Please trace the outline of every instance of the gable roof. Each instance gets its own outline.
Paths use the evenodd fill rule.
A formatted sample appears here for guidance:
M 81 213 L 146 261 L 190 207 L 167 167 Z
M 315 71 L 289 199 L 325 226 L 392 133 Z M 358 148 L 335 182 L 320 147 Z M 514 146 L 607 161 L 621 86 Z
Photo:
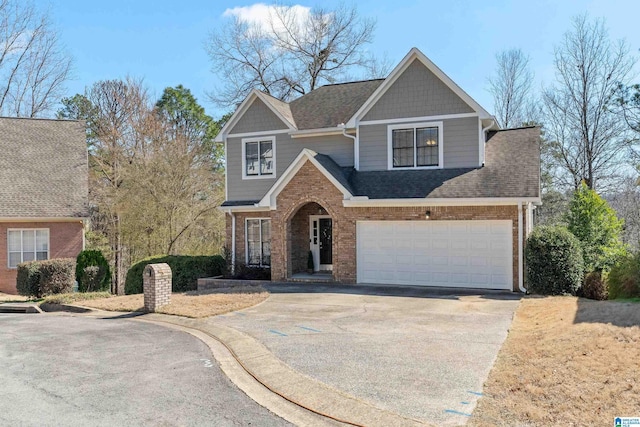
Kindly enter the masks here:
M 307 161 L 311 162 L 337 189 L 343 193 L 345 200 L 353 197 L 352 189 L 342 170 L 329 156 L 316 153 L 315 151 L 305 148 L 301 152 L 269 190 L 256 206 L 276 208 L 276 200 L 277 196 L 285 187 Z
M 361 106 L 346 123 L 347 128 L 352 128 L 356 126 L 356 122 L 366 114 L 411 64 L 415 60 L 419 61 L 430 71 L 434 74 L 459 97 L 471 107 L 475 112 L 479 114 L 480 119 L 489 119 L 493 117 L 448 76 L 418 49 L 414 47 L 392 71 L 384 81 L 368 99 Z
M 419 61 L 477 113 L 482 120 L 494 118 L 431 61 L 417 48 L 412 48 L 403 59 L 385 79 L 377 79 L 334 84 L 322 86 L 288 103 L 284 102 L 256 89 L 252 90 L 218 134 L 215 141 L 221 142 L 253 102 L 258 99 L 265 103 L 287 126 L 292 132 L 315 129 L 335 129 L 342 124 L 346 124 L 345 128 L 355 128 L 358 120 L 377 102 L 414 60 Z
M 0 118 L 0 187 L 0 218 L 81 218 L 88 217 L 88 162 L 84 124 L 79 121 L 15 118 Z
M 236 124 L 253 103 L 257 100 L 262 101 L 290 130 L 295 130 L 296 126 L 291 113 L 290 106 L 285 102 L 279 100 L 263 92 L 253 88 L 250 93 L 238 107 L 216 136 L 214 140 L 216 142 L 222 142 L 224 137 Z

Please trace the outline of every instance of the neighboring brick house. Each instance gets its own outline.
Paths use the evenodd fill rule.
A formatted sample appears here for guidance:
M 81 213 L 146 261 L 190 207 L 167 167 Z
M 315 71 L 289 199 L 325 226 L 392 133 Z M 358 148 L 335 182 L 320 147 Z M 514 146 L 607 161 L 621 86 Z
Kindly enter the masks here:
M 76 257 L 83 248 L 84 240 L 84 222 L 88 215 L 88 163 L 84 124 L 78 121 L 14 118 L 0 118 L 0 261 L 0 292 L 16 293 L 16 267 L 19 262 L 37 259 Z
M 371 283 L 523 290 L 522 244 L 530 228 L 534 205 L 540 204 L 540 129 L 532 127 L 500 131 L 494 118 L 414 47 L 386 79 L 323 86 L 291 102 L 282 102 L 254 89 L 216 137 L 226 145 L 226 201 L 221 207 L 227 214 L 227 243 L 235 263 L 270 266 L 272 280 L 290 280 L 307 270 L 308 251 L 312 251 L 315 271 L 331 272 L 330 279 L 345 283 Z

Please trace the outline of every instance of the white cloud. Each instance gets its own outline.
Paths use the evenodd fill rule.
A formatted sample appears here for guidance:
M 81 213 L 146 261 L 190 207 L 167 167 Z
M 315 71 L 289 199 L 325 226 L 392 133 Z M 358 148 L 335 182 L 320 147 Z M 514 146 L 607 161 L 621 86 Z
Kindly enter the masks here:
M 240 21 L 257 26 L 265 30 L 269 30 L 271 26 L 270 22 L 272 17 L 276 16 L 277 9 L 282 8 L 282 6 L 270 5 L 263 3 L 258 3 L 248 6 L 229 8 L 224 11 L 223 17 L 237 17 Z M 299 22 L 303 22 L 309 17 L 311 8 L 300 5 L 293 5 L 291 11 Z M 282 24 L 277 22 L 276 29 L 282 30 Z

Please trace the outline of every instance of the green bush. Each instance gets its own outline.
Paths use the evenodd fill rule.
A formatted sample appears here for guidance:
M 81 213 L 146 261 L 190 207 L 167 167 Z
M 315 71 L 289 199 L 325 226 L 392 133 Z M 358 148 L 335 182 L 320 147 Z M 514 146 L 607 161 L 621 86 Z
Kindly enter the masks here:
M 78 283 L 78 289 L 80 292 L 95 291 L 105 291 L 110 289 L 111 281 L 111 275 L 109 265 L 101 251 L 97 250 L 83 250 L 78 256 L 76 262 L 75 277 Z M 90 285 L 83 280 L 86 268 L 92 266 L 96 266 L 100 268 L 100 274 L 104 274 L 96 288 L 94 283 Z
M 640 297 L 640 251 L 632 256 L 628 256 L 623 259 L 617 264 L 612 267 L 607 277 L 607 281 L 609 293 L 609 299 L 626 298 L 631 298 Z
M 40 261 L 39 269 L 40 275 L 40 291 L 43 296 L 55 294 L 72 292 L 75 281 L 75 273 L 74 275 L 76 260 L 71 258 L 62 258 Z
M 79 292 L 98 292 L 106 290 L 101 288 L 103 285 L 106 272 L 103 266 L 88 266 L 84 268 L 84 269 L 79 282 Z M 82 285 L 82 290 L 80 290 L 80 282 Z
M 222 275 L 225 269 L 225 262 L 222 256 L 216 255 L 214 256 L 166 256 L 147 259 L 133 265 L 127 272 L 125 284 L 125 293 L 130 294 L 143 293 L 143 273 L 144 269 L 148 264 L 163 263 L 167 263 L 171 267 L 172 273 L 172 292 L 183 292 L 197 289 L 197 278 L 217 276 Z
M 528 290 L 534 293 L 554 295 L 567 294 L 575 294 L 582 283 L 584 271 L 584 264 L 580 241 L 563 226 L 540 226 L 535 229 L 527 239 L 525 251 L 526 271 Z
M 606 281 L 601 272 L 596 271 L 586 274 L 584 282 L 580 290 L 580 296 L 591 299 L 598 300 L 608 300 L 608 290 Z
M 617 218 L 616 213 L 605 200 L 600 197 L 594 190 L 590 189 L 583 183 L 574 193 L 565 216 L 568 230 L 578 238 L 582 247 L 585 267 L 586 271 L 608 271 L 620 258 L 626 256 L 627 248 L 621 239 L 623 221 Z
M 19 294 L 25 296 L 40 298 L 41 297 L 40 286 L 39 287 L 40 275 L 39 268 L 40 262 L 36 261 L 32 261 L 18 264 L 17 269 L 16 287 Z

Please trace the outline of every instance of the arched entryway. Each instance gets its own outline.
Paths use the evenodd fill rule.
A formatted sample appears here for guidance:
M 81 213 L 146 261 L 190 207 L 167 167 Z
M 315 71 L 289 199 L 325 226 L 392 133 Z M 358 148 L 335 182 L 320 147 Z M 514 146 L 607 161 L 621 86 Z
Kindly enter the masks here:
M 313 273 L 322 273 L 331 274 L 333 267 L 334 251 L 333 238 L 333 221 L 332 217 L 323 206 L 315 202 L 310 202 L 303 205 L 293 214 L 288 222 L 288 257 L 287 274 L 290 279 L 297 275 Z M 309 260 L 310 252 L 313 263 L 313 269 Z

